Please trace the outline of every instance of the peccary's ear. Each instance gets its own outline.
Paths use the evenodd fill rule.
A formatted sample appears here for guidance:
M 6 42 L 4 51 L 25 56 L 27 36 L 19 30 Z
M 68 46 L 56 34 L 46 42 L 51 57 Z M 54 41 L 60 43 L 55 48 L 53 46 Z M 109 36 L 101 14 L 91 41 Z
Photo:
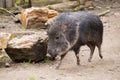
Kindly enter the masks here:
M 67 25 L 62 25 L 61 28 L 63 32 L 65 32 L 67 28 Z

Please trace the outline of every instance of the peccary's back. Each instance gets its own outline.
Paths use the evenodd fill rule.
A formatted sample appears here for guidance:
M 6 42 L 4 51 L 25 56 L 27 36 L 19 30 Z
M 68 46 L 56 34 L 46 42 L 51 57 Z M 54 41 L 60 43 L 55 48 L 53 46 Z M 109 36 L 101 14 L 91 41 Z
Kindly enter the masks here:
M 71 33 L 73 34 L 66 37 L 68 37 L 68 41 L 71 42 L 74 40 L 75 36 L 74 31 L 76 27 L 75 25 L 76 23 L 79 24 L 79 39 L 78 37 L 79 44 L 83 45 L 89 42 L 93 42 L 98 45 L 100 45 L 102 43 L 103 29 L 103 25 L 101 21 L 98 16 L 82 11 L 78 11 L 80 12 L 70 12 L 61 14 L 58 19 L 59 22 L 63 22 L 60 24 L 68 24 L 72 26 L 72 27 L 68 27 L 67 31 L 68 29 L 68 31 L 72 28 L 72 32 L 71 30 L 70 35 Z
M 84 16 L 82 18 L 84 19 L 80 20 L 79 35 L 79 43 L 80 41 L 82 45 L 83 43 L 83 45 L 89 42 L 92 42 L 96 44 L 97 45 L 101 45 L 102 41 L 103 33 L 103 25 L 101 21 L 98 16 L 97 16 L 83 12 L 84 13 L 80 13 L 80 15 Z

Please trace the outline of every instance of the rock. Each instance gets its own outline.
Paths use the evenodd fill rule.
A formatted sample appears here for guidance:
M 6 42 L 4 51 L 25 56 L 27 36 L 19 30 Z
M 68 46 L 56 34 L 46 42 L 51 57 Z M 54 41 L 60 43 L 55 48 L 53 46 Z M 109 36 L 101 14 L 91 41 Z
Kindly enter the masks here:
M 14 34 L 7 33 L 1 32 L 0 35 L 0 49 L 5 49 L 7 46 L 7 42 L 13 38 L 14 36 Z
M 10 65 L 9 63 L 5 63 L 5 67 L 7 68 L 11 66 Z
M 51 10 L 47 8 L 33 7 L 31 8 L 26 9 L 21 12 L 21 20 L 20 20 L 22 24 L 25 29 L 28 28 L 46 28 L 45 23 L 50 19 L 56 16 L 57 16 L 58 12 L 54 10 Z
M 31 0 L 32 4 L 32 6 L 36 7 L 37 6 L 41 6 L 39 7 L 44 6 L 45 6 L 58 3 L 60 3 L 64 0 Z
M 55 4 L 54 5 L 50 5 L 46 6 L 50 9 L 51 9 L 61 12 L 67 11 L 71 10 L 79 5 L 80 4 L 76 1 L 67 1 L 67 2 Z
M 21 16 L 22 15 L 19 14 L 15 15 L 15 18 L 13 18 L 15 23 L 20 23 Z
M 45 32 L 46 31 L 42 31 L 40 32 L 36 32 L 33 34 L 24 35 L 21 37 L 17 37 L 9 41 L 8 44 L 7 48 L 5 49 L 7 53 L 13 61 L 18 62 L 28 61 L 37 62 L 44 59 L 46 55 L 47 51 L 47 36 Z
M 92 0 L 74 0 L 76 1 L 72 0 L 70 1 L 66 1 L 68 2 L 60 3 L 46 6 L 50 9 L 52 9 L 60 12 L 69 11 L 77 11 L 86 9 L 90 9 L 91 10 L 95 8 L 96 6 L 95 2 Z
M 93 1 L 86 1 L 85 6 L 85 8 L 91 9 L 90 10 L 95 8 L 96 6 L 95 2 Z
M 120 16 L 120 13 L 114 13 L 115 16 Z
M 87 10 L 93 10 L 96 7 L 96 3 L 93 1 L 92 0 L 83 0 L 83 2 L 82 3 L 80 3 L 80 5 L 75 8 L 74 11 L 77 11 L 77 10 L 84 10 L 87 9 Z M 81 0 L 82 1 L 82 0 Z
M 0 67 L 10 67 L 10 64 L 12 61 L 5 51 L 6 50 L 0 50 Z
M 5 50 L 5 49 L 7 46 L 8 41 L 12 39 L 14 36 L 14 34 L 6 33 L 1 32 L 0 35 L 0 66 L 6 66 L 6 63 L 10 63 L 12 61 L 8 55 L 7 54 Z

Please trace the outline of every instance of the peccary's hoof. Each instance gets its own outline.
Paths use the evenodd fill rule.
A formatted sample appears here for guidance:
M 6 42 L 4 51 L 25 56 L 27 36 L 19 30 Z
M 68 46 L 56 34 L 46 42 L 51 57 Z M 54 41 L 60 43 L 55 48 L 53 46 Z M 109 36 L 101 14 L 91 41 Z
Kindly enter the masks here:
M 57 65 L 55 69 L 57 69 L 57 71 L 60 67 L 60 65 L 58 65 L 58 67 Z
M 54 68 L 57 70 L 60 68 L 58 67 Z
M 60 68 L 58 66 L 54 69 L 58 70 Z
M 77 61 L 77 65 L 80 65 L 79 61 L 78 63 Z
M 103 57 L 104 56 L 100 55 L 100 58 L 103 59 Z
M 91 59 L 88 59 L 88 62 L 91 62 Z

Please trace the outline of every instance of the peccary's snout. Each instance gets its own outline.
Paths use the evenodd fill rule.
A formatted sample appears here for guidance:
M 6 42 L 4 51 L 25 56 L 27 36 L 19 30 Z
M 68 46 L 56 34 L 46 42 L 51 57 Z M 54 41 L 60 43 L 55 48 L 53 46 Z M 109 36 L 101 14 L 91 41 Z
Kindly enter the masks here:
M 52 59 L 56 59 L 54 58 L 58 55 L 56 54 L 55 53 L 55 52 L 50 49 L 47 50 L 48 55 L 49 53 L 52 58 Z

